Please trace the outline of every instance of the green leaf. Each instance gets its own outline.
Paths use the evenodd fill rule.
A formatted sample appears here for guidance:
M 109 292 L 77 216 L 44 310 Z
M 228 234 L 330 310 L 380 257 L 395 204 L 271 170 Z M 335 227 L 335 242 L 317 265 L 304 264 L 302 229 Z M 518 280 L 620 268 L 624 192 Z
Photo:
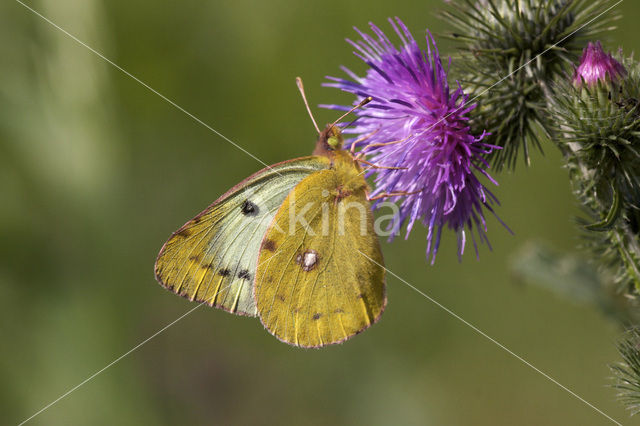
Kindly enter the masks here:
M 613 197 L 612 204 L 606 216 L 602 221 L 585 226 L 586 230 L 599 232 L 611 230 L 616 222 L 620 215 L 621 209 L 621 205 L 619 193 L 616 188 L 612 187 Z

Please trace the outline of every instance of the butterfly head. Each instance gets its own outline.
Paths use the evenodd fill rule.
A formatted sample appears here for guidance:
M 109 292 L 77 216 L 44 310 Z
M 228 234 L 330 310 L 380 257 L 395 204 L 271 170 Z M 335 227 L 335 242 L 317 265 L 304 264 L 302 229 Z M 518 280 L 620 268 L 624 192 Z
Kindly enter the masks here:
M 319 137 L 312 155 L 320 155 L 330 157 L 330 153 L 333 151 L 339 151 L 343 149 L 343 144 L 344 142 L 340 128 L 338 128 L 336 124 L 349 114 L 367 104 L 373 100 L 373 98 L 369 96 L 365 98 L 352 108 L 332 123 L 327 125 L 323 131 L 320 131 L 318 126 L 314 118 L 306 98 L 302 81 L 299 76 L 295 80 L 307 110 L 316 130 L 319 134 Z
M 325 132 L 327 133 L 326 138 L 326 142 L 329 147 L 333 150 L 338 150 L 342 149 L 344 141 L 342 135 L 340 128 L 335 125 L 327 125 Z
M 333 124 L 328 124 L 325 128 L 319 135 L 313 155 L 321 155 L 328 156 L 331 151 L 340 151 L 343 147 L 343 142 L 344 142 L 340 128 Z

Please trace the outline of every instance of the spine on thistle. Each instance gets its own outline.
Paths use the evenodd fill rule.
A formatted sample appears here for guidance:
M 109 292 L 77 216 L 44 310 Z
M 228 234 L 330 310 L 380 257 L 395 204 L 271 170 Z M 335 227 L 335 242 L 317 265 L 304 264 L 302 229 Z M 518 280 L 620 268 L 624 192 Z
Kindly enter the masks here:
M 619 290 L 637 297 L 640 290 L 640 101 L 640 64 L 631 58 L 623 59 L 621 53 L 616 58 L 604 51 L 600 42 L 588 44 L 572 77 L 564 76 L 555 83 L 548 99 L 549 121 L 553 138 L 564 156 L 574 190 L 591 222 L 583 222 L 588 247 L 592 250 L 605 275 L 609 277 L 619 286 Z
M 614 381 L 613 386 L 618 392 L 618 398 L 626 407 L 632 416 L 640 413 L 640 330 L 637 328 L 631 328 L 619 342 L 617 348 L 623 360 L 610 367 L 614 375 Z
M 615 10 L 608 10 L 615 2 L 608 0 L 455 0 L 450 2 L 451 8 L 443 13 L 443 17 L 456 28 L 450 37 L 458 42 L 463 66 L 457 77 L 467 89 L 470 97 L 478 102 L 479 107 L 471 112 L 471 127 L 474 132 L 487 131 L 486 143 L 504 148 L 492 155 L 490 160 L 495 170 L 505 166 L 513 168 L 520 155 L 528 165 L 532 148 L 542 149 L 541 143 L 549 138 L 545 113 L 545 92 L 554 79 L 561 75 L 566 66 L 576 60 L 585 40 L 592 39 L 598 34 L 611 29 L 611 21 L 618 17 Z

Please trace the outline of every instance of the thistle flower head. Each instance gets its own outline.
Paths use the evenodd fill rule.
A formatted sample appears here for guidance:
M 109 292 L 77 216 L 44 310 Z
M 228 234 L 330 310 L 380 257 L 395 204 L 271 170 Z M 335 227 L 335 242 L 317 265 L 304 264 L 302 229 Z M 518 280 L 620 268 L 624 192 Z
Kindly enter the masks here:
M 504 148 L 490 159 L 497 170 L 505 166 L 514 167 L 519 155 L 529 164 L 532 149 L 542 150 L 542 141 L 548 139 L 547 121 L 544 116 L 545 106 L 545 88 L 564 72 L 565 67 L 573 62 L 581 51 L 584 41 L 609 29 L 611 20 L 615 19 L 616 10 L 610 10 L 614 0 L 452 0 L 450 8 L 443 13 L 445 19 L 455 27 L 455 32 L 450 35 L 458 44 L 462 61 L 458 78 L 463 82 L 469 94 L 478 99 L 479 107 L 471 112 L 471 126 L 474 132 L 485 130 L 490 133 L 485 142 Z
M 573 79 L 574 84 L 579 86 L 584 82 L 586 85 L 593 86 L 599 81 L 603 83 L 611 82 L 615 82 L 626 75 L 626 71 L 623 65 L 614 58 L 611 53 L 607 54 L 603 49 L 601 43 L 598 41 L 594 43 L 590 42 L 584 50 L 580 61 L 580 65 L 576 68 Z
M 481 242 L 487 241 L 484 208 L 493 211 L 490 205 L 498 201 L 478 179 L 477 174 L 482 174 L 495 184 L 486 171 L 488 165 L 482 157 L 494 148 L 482 142 L 486 133 L 475 135 L 471 133 L 468 124 L 468 113 L 474 108 L 460 87 L 450 90 L 447 80 L 447 71 L 443 66 L 433 37 L 427 32 L 427 50 L 422 50 L 405 25 L 397 18 L 389 21 L 403 45 L 397 48 L 379 28 L 371 24 L 372 35 L 357 30 L 362 40 L 349 42 L 356 50 L 355 54 L 370 67 L 365 76 L 361 77 L 343 67 L 350 79 L 327 77 L 330 81 L 326 86 L 338 88 L 356 95 L 355 105 L 368 95 L 373 98 L 365 110 L 355 111 L 358 116 L 353 127 L 344 132 L 358 134 L 363 139 L 361 149 L 378 168 L 372 168 L 369 173 L 375 175 L 375 189 L 371 196 L 386 196 L 399 205 L 398 223 L 406 224 L 406 236 L 410 233 L 416 221 L 420 221 L 428 228 L 427 241 L 427 256 L 433 260 L 437 252 L 443 228 L 448 227 L 458 233 L 458 256 L 463 254 L 466 238 L 465 229 L 469 230 L 477 252 L 476 235 Z M 329 108 L 347 110 L 348 106 L 324 105 Z M 397 225 L 392 236 L 400 232 Z

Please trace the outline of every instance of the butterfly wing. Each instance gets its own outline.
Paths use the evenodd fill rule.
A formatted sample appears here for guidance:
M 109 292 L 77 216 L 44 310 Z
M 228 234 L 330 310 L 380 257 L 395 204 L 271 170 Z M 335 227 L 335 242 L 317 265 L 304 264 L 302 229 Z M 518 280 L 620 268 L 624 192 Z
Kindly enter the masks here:
M 164 287 L 184 297 L 242 315 L 256 316 L 256 309 L 252 293 L 254 275 L 263 237 L 278 209 L 288 194 L 299 182 L 312 173 L 329 167 L 329 161 L 321 157 L 306 157 L 280 163 L 264 169 L 244 180 L 230 190 L 173 234 L 161 249 L 155 264 L 156 278 Z
M 289 344 L 305 347 L 318 347 L 341 342 L 364 330 L 378 320 L 386 304 L 383 261 L 378 239 L 373 230 L 373 219 L 366 193 L 366 183 L 360 175 L 356 185 L 344 183 L 344 176 L 332 169 L 316 172 L 300 182 L 283 203 L 265 237 L 263 246 L 268 248 L 259 254 L 254 291 L 259 315 L 263 324 L 274 336 Z M 373 263 L 367 257 L 378 263 Z

